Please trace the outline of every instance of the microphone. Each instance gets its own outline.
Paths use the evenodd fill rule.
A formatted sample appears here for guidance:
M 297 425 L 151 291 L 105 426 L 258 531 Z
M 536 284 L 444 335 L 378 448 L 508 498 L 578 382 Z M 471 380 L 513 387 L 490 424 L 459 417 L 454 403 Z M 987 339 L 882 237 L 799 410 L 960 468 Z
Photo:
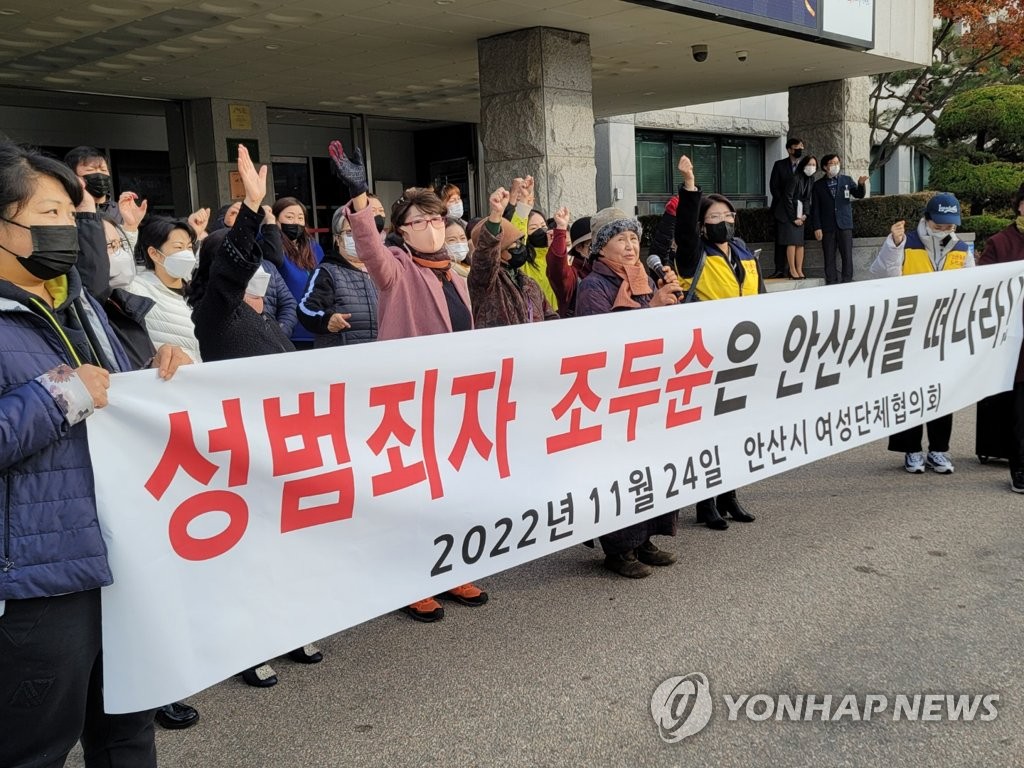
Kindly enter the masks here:
M 651 253 L 646 260 L 646 266 L 652 271 L 659 274 L 665 279 L 666 273 L 666 268 L 658 255 Z

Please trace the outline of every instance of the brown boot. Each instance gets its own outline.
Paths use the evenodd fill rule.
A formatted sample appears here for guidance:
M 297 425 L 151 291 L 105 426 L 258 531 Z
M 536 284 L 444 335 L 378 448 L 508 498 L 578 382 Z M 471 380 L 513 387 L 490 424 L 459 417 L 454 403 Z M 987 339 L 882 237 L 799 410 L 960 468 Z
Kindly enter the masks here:
M 673 553 L 660 549 L 649 539 L 636 550 L 636 557 L 640 562 L 650 566 L 667 566 L 676 562 L 677 558 Z
M 610 554 L 606 556 L 604 564 L 606 568 L 620 575 L 631 578 L 637 579 L 646 577 L 652 574 L 652 569 L 648 566 L 638 560 L 634 551 L 614 555 Z

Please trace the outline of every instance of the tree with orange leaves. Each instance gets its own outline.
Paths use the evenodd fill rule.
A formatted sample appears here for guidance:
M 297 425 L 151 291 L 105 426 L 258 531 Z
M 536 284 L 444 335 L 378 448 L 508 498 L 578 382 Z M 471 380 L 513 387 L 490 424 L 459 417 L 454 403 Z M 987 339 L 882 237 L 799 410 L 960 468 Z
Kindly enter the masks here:
M 928 146 L 931 137 L 919 136 L 920 129 L 928 123 L 935 123 L 944 106 L 957 94 L 992 84 L 1019 82 L 1024 66 L 1024 0 L 934 0 L 933 63 L 927 68 L 894 72 L 876 77 L 870 100 L 870 121 L 874 151 L 871 170 L 886 164 L 900 146 Z

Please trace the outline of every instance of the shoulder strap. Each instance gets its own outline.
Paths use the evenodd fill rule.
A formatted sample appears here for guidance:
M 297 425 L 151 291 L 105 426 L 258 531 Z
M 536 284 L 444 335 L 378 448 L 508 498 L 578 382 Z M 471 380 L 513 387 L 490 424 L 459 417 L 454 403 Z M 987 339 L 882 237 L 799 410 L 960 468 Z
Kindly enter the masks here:
M 702 250 L 702 254 L 694 273 L 691 283 L 682 303 L 691 303 L 694 299 L 696 295 L 696 288 L 704 268 L 707 256 Z

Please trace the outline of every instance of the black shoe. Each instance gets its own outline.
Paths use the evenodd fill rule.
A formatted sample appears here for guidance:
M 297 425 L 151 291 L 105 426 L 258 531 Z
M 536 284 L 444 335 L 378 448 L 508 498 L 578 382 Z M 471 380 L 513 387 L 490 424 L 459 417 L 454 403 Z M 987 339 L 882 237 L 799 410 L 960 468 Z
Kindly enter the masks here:
M 649 539 L 636 550 L 636 557 L 640 562 L 650 566 L 666 566 L 671 565 L 676 562 L 677 558 L 673 553 L 660 549 Z
M 1011 471 L 1011 480 L 1010 485 L 1011 491 L 1020 494 L 1024 494 L 1024 470 L 1017 469 Z
M 635 552 L 631 551 L 622 554 L 612 555 L 606 555 L 604 563 L 606 568 L 618 574 L 629 578 L 638 579 L 648 577 L 653 571 L 649 566 L 638 560 Z
M 274 670 L 266 663 L 255 667 L 247 669 L 242 672 L 241 676 L 245 683 L 251 686 L 265 688 L 274 686 L 278 683 L 278 679 Z
M 716 507 L 722 515 L 728 515 L 738 522 L 752 522 L 756 520 L 755 516 L 746 511 L 738 501 L 735 491 L 716 498 Z
M 720 515 L 715 503 L 715 499 L 709 499 L 696 503 L 697 522 L 705 524 L 709 528 L 717 530 L 723 530 L 728 528 L 728 522 Z
M 787 277 L 788 273 L 781 271 L 777 271 L 769 275 L 768 279 L 783 279 Z
M 154 719 L 156 723 L 165 729 L 172 730 L 185 729 L 198 723 L 200 716 L 196 709 L 182 702 L 177 702 L 161 707 L 156 711 Z
M 298 663 L 307 664 L 315 664 L 323 661 L 323 654 L 315 645 L 307 644 L 301 648 L 290 651 L 287 655 L 289 659 Z

